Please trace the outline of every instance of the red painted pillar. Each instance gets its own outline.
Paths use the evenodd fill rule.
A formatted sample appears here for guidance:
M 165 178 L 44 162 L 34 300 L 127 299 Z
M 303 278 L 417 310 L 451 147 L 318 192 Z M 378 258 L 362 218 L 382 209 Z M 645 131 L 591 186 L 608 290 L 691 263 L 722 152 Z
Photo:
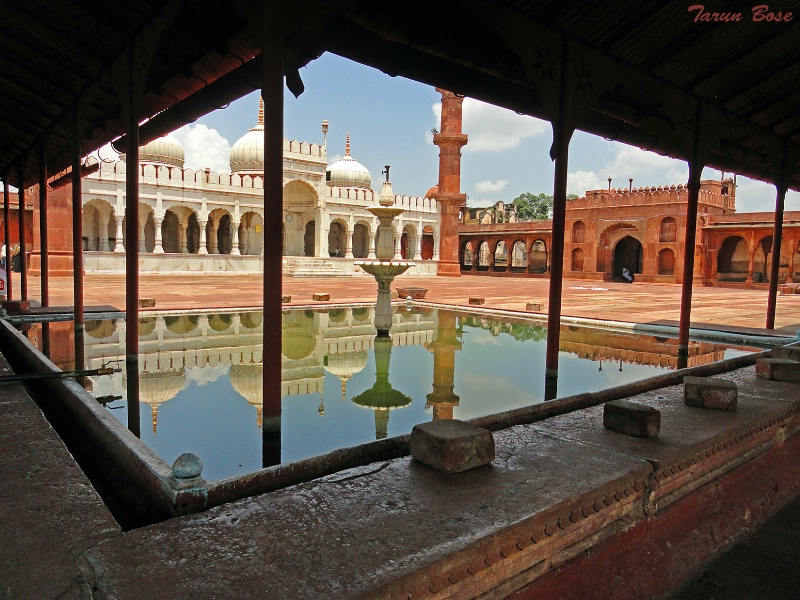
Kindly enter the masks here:
M 71 192 L 73 236 L 73 279 L 74 291 L 73 295 L 74 313 L 74 332 L 75 370 L 81 370 L 85 369 L 84 350 L 84 288 L 82 244 L 82 198 L 81 175 L 81 148 L 82 134 L 78 109 L 76 108 L 73 113 L 73 124 L 71 151 Z
M 688 198 L 686 224 L 686 236 L 684 248 L 684 258 L 682 288 L 679 329 L 678 352 L 678 368 L 686 368 L 688 361 L 689 332 L 691 315 L 691 309 L 696 233 L 696 225 L 701 176 L 704 165 L 698 160 L 692 160 L 689 164 Z
M 439 147 L 439 178 L 436 199 L 440 206 L 440 244 L 437 274 L 443 276 L 460 276 L 459 249 L 458 245 L 459 213 L 460 207 L 466 203 L 466 195 L 460 192 L 460 174 L 461 148 L 468 142 L 468 136 L 462 132 L 462 111 L 463 97 L 437 87 L 442 96 L 440 132 L 434 134 L 433 143 Z
M 45 307 L 49 306 L 49 278 L 48 265 L 49 261 L 48 248 L 47 192 L 47 174 L 44 147 L 44 142 L 40 141 L 38 148 L 39 178 L 39 218 L 40 240 L 40 271 L 41 293 L 41 305 Z M 50 329 L 49 322 L 42 322 L 42 350 L 46 356 L 50 357 Z
M 4 189 L 4 233 L 6 250 L 5 263 L 5 268 L 7 277 L 6 288 L 6 299 L 12 300 L 12 268 L 11 270 L 12 259 L 10 229 L 10 204 L 9 173 L 7 172 L 3 175 Z
M 18 179 L 18 217 L 19 233 L 20 255 L 19 266 L 20 264 L 20 294 L 21 300 L 28 300 L 27 285 L 27 246 L 25 236 L 25 204 L 24 181 L 24 169 L 21 164 L 17 167 Z
M 785 198 L 787 190 L 786 177 L 787 151 L 784 149 L 781 161 L 779 177 L 776 186 L 776 204 L 773 237 L 772 260 L 770 267 L 770 271 L 766 325 L 766 329 L 774 329 L 777 297 L 777 290 L 779 271 L 782 240 L 782 232 Z
M 555 160 L 554 171 L 554 198 L 551 247 L 551 255 L 546 356 L 546 388 L 548 388 L 548 380 L 555 380 L 558 375 L 558 358 L 560 339 L 560 326 L 563 274 L 564 251 L 565 217 L 568 165 L 568 150 L 571 137 L 574 131 L 571 127 L 553 123 L 553 145 L 550 156 Z M 545 392 L 546 399 L 552 399 L 552 393 Z
M 139 316 L 138 302 L 139 294 L 139 213 L 138 209 L 140 168 L 139 157 L 139 125 L 140 89 L 137 83 L 143 78 L 141 72 L 142 67 L 136 59 L 136 43 L 132 42 L 129 49 L 129 78 L 127 83 L 126 112 L 126 196 L 125 200 L 126 274 L 126 380 L 128 429 L 137 437 L 141 435 L 138 362 L 139 346 L 138 328 Z
M 282 314 L 281 307 L 282 285 L 283 221 L 280 217 L 283 213 L 283 141 L 284 23 L 284 2 L 265 3 L 264 28 L 261 49 L 263 61 L 262 97 L 266 108 L 264 118 L 264 206 L 267 211 L 279 218 L 264 220 L 264 267 L 263 290 L 264 313 L 263 322 L 263 377 L 262 382 L 264 415 L 263 428 L 263 462 L 265 467 L 280 462 L 281 410 L 281 392 Z

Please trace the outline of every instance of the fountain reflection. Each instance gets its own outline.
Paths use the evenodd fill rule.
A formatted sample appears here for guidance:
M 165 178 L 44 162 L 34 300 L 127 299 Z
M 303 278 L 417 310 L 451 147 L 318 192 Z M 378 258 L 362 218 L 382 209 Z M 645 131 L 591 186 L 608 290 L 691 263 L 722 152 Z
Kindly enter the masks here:
M 376 439 L 383 439 L 387 437 L 390 411 L 410 405 L 412 398 L 395 389 L 389 381 L 389 368 L 392 349 L 392 341 L 391 337 L 379 334 L 374 339 L 375 370 L 376 380 L 370 389 L 352 398 L 354 404 L 374 411 Z

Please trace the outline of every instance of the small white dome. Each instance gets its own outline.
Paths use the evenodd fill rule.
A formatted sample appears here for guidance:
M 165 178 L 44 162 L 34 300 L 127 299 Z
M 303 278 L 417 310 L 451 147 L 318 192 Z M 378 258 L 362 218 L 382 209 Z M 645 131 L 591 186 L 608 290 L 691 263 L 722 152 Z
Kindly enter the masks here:
M 139 149 L 139 160 L 143 163 L 145 162 L 179 167 L 183 168 L 185 157 L 184 149 L 179 141 L 171 135 L 167 135 L 150 142 Z
M 264 167 L 264 137 L 263 100 L 259 98 L 259 112 L 257 125 L 251 129 L 235 143 L 231 150 L 230 157 L 231 172 L 235 173 L 255 175 L 263 175 Z
M 371 175 L 367 168 L 350 156 L 350 141 L 349 134 L 347 134 L 346 141 L 346 149 L 345 156 L 340 160 L 327 167 L 326 172 L 326 184 L 330 187 L 358 188 L 371 189 Z

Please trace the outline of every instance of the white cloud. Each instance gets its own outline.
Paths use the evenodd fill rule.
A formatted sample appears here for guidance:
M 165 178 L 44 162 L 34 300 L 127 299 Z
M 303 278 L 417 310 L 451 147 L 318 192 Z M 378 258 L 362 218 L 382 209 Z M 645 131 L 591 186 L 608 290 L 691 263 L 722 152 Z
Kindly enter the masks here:
M 629 178 L 633 178 L 633 188 L 684 183 L 688 180 L 688 168 L 685 162 L 622 144 L 614 144 L 616 151 L 606 164 L 595 170 L 577 170 L 568 174 L 568 193 L 583 196 L 587 190 L 605 189 L 609 187 L 608 177 L 612 178 L 610 186 L 614 188 L 628 188 L 631 184 Z
M 216 129 L 209 129 L 206 125 L 198 124 L 194 126 L 185 125 L 171 134 L 178 139 L 184 147 L 185 155 L 185 167 L 197 170 L 208 168 L 215 172 L 230 171 L 230 155 L 231 147 L 228 141 L 219 134 Z
M 512 111 L 466 97 L 463 104 L 463 131 L 467 133 L 469 137 L 466 149 L 471 152 L 512 150 L 520 146 L 524 140 L 548 133 L 550 128 L 547 122 L 525 115 L 520 115 Z M 431 106 L 437 122 L 436 127 L 441 130 L 441 103 L 437 103 Z M 431 133 L 426 133 L 426 139 L 432 141 Z
M 492 206 L 498 201 L 496 200 L 485 198 L 476 199 L 472 197 L 468 197 L 468 204 L 469 208 L 480 208 Z
M 505 189 L 510 180 L 505 179 L 494 181 L 489 180 L 475 183 L 475 191 L 479 193 L 491 194 L 495 194 Z
M 598 189 L 604 186 L 600 177 L 593 171 L 585 171 L 579 170 L 568 174 L 567 185 L 567 194 L 575 194 L 582 197 L 587 190 Z

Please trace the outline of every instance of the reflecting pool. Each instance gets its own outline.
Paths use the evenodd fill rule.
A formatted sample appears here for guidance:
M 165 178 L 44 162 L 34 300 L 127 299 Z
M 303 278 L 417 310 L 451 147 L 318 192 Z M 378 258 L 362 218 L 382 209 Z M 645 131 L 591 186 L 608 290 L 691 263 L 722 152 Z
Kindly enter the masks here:
M 377 439 L 408 433 L 416 423 L 443 418 L 467 419 L 543 402 L 546 327 L 531 321 L 428 308 L 396 306 L 390 338 L 376 338 L 372 307 L 333 308 L 324 310 L 292 310 L 283 312 L 281 405 L 280 415 L 264 415 L 261 398 L 262 313 L 256 312 L 141 317 L 139 375 L 142 440 L 168 463 L 187 450 L 203 458 L 205 479 L 213 480 L 247 473 L 266 466 L 290 462 Z M 562 326 L 558 398 L 648 378 L 677 366 L 677 339 L 573 326 Z M 93 369 L 116 359 L 125 365 L 125 321 L 120 319 L 86 322 L 86 366 Z M 127 425 L 124 372 L 90 378 L 91 391 L 115 417 Z M 748 351 L 702 342 L 691 342 L 689 366 L 708 363 Z

